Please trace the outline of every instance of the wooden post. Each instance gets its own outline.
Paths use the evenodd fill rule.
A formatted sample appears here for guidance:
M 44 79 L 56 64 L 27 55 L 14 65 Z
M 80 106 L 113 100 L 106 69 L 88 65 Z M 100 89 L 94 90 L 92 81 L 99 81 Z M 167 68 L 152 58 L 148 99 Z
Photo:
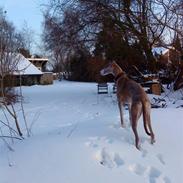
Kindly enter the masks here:
M 152 94 L 159 95 L 161 95 L 161 85 L 158 83 L 153 83 L 151 86 L 151 90 Z

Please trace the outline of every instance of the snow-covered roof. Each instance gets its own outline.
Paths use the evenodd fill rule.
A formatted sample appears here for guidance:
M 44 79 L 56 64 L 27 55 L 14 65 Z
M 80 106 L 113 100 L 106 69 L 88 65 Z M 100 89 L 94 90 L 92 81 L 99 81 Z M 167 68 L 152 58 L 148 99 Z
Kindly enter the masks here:
M 153 55 L 154 54 L 163 55 L 168 52 L 169 49 L 164 47 L 156 47 L 152 48 Z
M 27 59 L 21 54 L 17 54 L 14 59 L 18 60 L 17 67 L 14 72 L 13 74 L 16 75 L 42 75 L 43 73 L 34 65 Z
M 176 49 L 172 46 L 168 46 L 167 48 L 163 47 L 156 47 L 152 48 L 152 50 L 153 54 L 164 55 L 165 54 L 170 50 L 175 50 L 176 52 Z

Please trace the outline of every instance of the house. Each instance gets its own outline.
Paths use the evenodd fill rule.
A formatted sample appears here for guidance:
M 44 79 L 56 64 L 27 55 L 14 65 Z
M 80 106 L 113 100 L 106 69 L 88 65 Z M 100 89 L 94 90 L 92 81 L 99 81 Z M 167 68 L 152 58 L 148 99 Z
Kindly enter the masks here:
M 161 47 L 154 47 L 152 50 L 152 51 L 154 55 L 161 64 L 165 65 L 169 65 L 173 64 L 174 66 L 182 64 L 181 63 L 181 55 L 180 51 L 177 50 L 173 47 L 167 47 L 169 48 Z
M 10 92 L 11 92 L 12 87 L 22 85 L 28 85 L 39 84 L 41 83 L 41 79 L 43 75 L 43 73 L 20 53 L 10 53 L 4 56 L 5 59 L 2 59 L 2 61 L 5 64 L 3 70 L 0 70 L 0 76 L 1 80 L 2 78 L 4 79 L 0 81 L 3 83 L 3 89 L 5 93 Z M 0 87 L 0 98 L 2 95 L 2 84 Z
M 40 70 L 26 58 L 23 55 L 19 53 L 15 53 L 11 54 L 7 54 L 9 55 L 6 58 L 8 62 L 8 74 L 4 75 L 3 82 L 3 88 L 6 89 L 10 88 L 14 86 L 18 86 L 22 85 L 27 86 L 37 84 L 41 84 L 43 85 L 48 84 L 52 84 L 53 82 L 53 74 L 51 73 L 44 73 Z M 0 86 L 0 97 L 2 93 L 2 90 Z M 1 77 L 1 72 L 0 75 Z

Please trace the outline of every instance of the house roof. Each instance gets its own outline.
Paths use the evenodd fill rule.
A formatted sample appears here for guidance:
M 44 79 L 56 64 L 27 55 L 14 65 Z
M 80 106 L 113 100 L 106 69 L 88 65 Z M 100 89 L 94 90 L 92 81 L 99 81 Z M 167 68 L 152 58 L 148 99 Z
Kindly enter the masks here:
M 17 67 L 13 73 L 15 75 L 42 75 L 43 73 L 35 66 L 27 59 L 21 54 L 17 54 L 14 59 L 18 60 Z
M 163 55 L 167 53 L 169 49 L 170 48 L 160 47 L 156 47 L 152 48 L 153 55 L 154 54 Z
M 26 58 L 30 61 L 35 61 L 38 62 L 36 61 L 44 62 L 48 62 L 48 58 Z
M 167 53 L 169 50 L 173 50 L 177 52 L 180 52 L 176 50 L 175 47 L 171 46 L 166 47 L 168 48 L 162 47 L 156 47 L 152 48 L 153 55 L 154 54 L 163 55 Z

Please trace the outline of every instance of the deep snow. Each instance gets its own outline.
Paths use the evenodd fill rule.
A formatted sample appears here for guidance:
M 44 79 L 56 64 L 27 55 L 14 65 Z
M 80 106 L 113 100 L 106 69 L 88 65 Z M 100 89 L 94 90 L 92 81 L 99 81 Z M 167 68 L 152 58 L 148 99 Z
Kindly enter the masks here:
M 175 108 L 183 103 L 182 99 L 173 104 L 174 100 L 180 93 L 171 95 L 169 99 L 166 97 L 168 104 L 168 108 L 152 109 L 152 125 L 156 138 L 156 143 L 151 146 L 149 137 L 145 134 L 141 117 L 139 121 L 138 128 L 141 144 L 141 151 L 137 150 L 134 145 L 134 136 L 129 123 L 127 110 L 125 110 L 125 120 L 126 128 L 120 128 L 120 119 L 115 96 L 112 92 L 108 94 L 97 95 L 97 90 L 96 83 L 63 82 L 55 82 L 54 85 L 23 87 L 24 99 L 24 105 L 28 123 L 31 128 L 32 136 L 22 141 L 16 141 L 13 146 L 14 152 L 9 151 L 4 144 L 0 141 L 0 183 L 50 183 L 54 182 L 69 183 L 122 183 L 179 183 L 183 182 L 183 108 Z M 1 119 L 4 117 L 0 113 Z M 21 116 L 18 117 L 22 121 Z

